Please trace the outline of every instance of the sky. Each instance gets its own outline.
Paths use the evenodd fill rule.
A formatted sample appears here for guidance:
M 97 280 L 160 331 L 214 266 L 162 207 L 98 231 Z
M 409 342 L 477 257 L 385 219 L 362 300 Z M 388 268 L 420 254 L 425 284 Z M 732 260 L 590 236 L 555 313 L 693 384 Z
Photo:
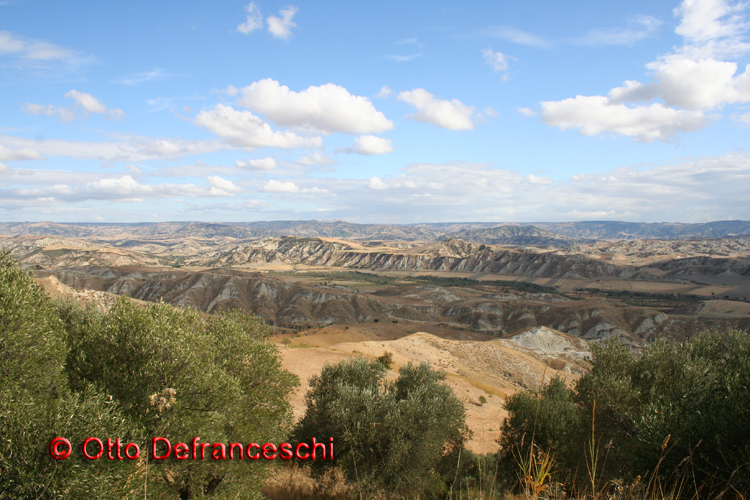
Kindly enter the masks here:
M 638 1 L 352 1 L 143 1 L 109 2 L 0 0 L 0 221 L 111 222 L 305 220 L 344 220 L 361 223 L 622 221 L 645 222 L 702 222 L 750 218 L 750 6 L 731 0 Z

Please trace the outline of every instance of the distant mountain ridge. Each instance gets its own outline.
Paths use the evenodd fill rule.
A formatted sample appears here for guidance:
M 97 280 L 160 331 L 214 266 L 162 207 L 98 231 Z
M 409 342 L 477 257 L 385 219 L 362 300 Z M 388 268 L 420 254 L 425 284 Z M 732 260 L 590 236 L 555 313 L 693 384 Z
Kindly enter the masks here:
M 582 222 L 545 223 L 534 223 L 537 227 L 561 234 L 569 237 L 602 240 L 662 239 L 717 238 L 721 238 L 741 236 L 750 236 L 750 221 L 716 221 L 705 223 L 639 223 L 615 221 L 584 221 Z
M 0 223 L 0 234 L 70 237 L 101 237 L 112 238 L 127 234 L 132 237 L 147 238 L 158 238 L 193 237 L 204 238 L 227 237 L 242 239 L 265 237 L 281 237 L 285 236 L 341 238 L 359 240 L 374 240 L 379 239 L 411 241 L 415 240 L 434 241 L 445 232 L 416 226 L 381 224 L 359 224 L 342 221 L 313 221 L 271 221 L 222 223 L 206 222 L 168 222 L 146 223 L 86 223 L 20 222 Z
M 475 222 L 453 223 L 387 224 L 358 224 L 340 220 L 324 221 L 311 220 L 307 221 L 270 221 L 217 223 L 209 222 L 106 223 L 0 222 L 0 234 L 69 237 L 92 237 L 113 238 L 125 236 L 143 238 L 214 238 L 219 237 L 239 239 L 292 236 L 299 237 L 319 237 L 366 240 L 436 241 L 455 238 L 482 244 L 510 245 L 563 246 L 600 240 L 671 239 L 750 237 L 750 221 L 717 221 L 705 223 L 638 223 L 615 221 L 596 221 L 545 223 L 497 223 Z
M 452 233 L 445 237 L 459 239 L 480 244 L 530 246 L 544 246 L 549 245 L 557 247 L 569 246 L 578 243 L 590 243 L 588 239 L 570 237 L 559 233 L 532 226 L 516 226 L 506 225 L 489 228 L 475 229 L 465 229 Z

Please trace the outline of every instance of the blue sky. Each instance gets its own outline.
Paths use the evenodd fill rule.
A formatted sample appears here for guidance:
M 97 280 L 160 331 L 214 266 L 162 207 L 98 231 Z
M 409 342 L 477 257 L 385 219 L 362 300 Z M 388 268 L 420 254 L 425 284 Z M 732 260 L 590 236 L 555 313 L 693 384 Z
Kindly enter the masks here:
M 0 4 L 0 221 L 129 222 L 176 220 L 233 221 L 307 219 L 394 223 L 453 221 L 537 221 L 602 220 L 698 222 L 750 218 L 750 154 L 747 149 L 750 127 L 750 8 L 729 0 L 686 0 L 678 2 L 320 2 L 63 2 L 2 0 Z

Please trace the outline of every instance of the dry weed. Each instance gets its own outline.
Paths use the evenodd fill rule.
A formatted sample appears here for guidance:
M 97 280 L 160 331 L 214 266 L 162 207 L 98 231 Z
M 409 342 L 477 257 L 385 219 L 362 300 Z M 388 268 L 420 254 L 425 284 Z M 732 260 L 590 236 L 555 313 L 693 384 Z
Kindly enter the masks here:
M 264 495 L 271 500 L 353 500 L 358 497 L 352 486 L 348 485 L 342 473 L 336 469 L 329 470 L 322 477 L 316 478 L 310 474 L 309 467 L 290 466 L 282 469 L 266 481 L 263 490 Z

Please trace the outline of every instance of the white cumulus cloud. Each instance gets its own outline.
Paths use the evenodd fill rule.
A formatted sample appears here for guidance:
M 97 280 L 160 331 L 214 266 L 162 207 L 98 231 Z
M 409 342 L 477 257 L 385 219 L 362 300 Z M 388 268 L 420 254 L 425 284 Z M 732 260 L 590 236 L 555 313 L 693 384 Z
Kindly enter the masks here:
M 285 182 L 271 179 L 264 185 L 261 191 L 265 192 L 276 193 L 296 193 L 300 191 L 300 188 L 294 183 L 290 181 Z
M 41 141 L 0 134 L 0 145 L 14 149 L 32 149 L 47 157 L 66 157 L 78 159 L 90 159 L 102 161 L 124 161 L 135 162 L 153 159 L 174 159 L 187 154 L 202 154 L 227 149 L 227 145 L 217 141 L 201 141 L 178 139 L 156 139 L 145 137 L 133 137 L 118 141 L 103 142 L 83 141 L 71 141 L 56 139 L 50 139 Z
M 298 164 L 305 165 L 328 165 L 335 164 L 337 162 L 324 153 L 320 152 L 313 152 L 300 158 L 296 161 Z
M 673 56 L 662 61 L 648 65 L 656 70 L 653 82 L 645 84 L 635 81 L 626 81 L 623 87 L 618 87 L 611 90 L 609 96 L 614 103 L 627 102 L 650 101 L 657 98 L 663 99 L 666 105 L 695 110 L 715 108 L 724 104 L 750 101 L 750 64 L 741 75 L 734 76 L 737 70 L 737 63 L 710 59 L 695 61 L 678 56 Z
M 745 127 L 750 127 L 750 113 L 744 113 L 739 115 L 733 116 L 733 119 L 738 123 Z
M 684 37 L 691 43 L 702 43 L 729 38 L 736 38 L 747 30 L 748 26 L 744 19 L 740 14 L 748 5 L 741 3 L 731 4 L 724 0 L 685 0 L 673 11 L 682 20 L 674 32 Z
M 106 106 L 100 101 L 90 94 L 77 91 L 72 89 L 62 97 L 74 99 L 76 101 L 76 105 L 91 113 L 104 114 L 107 110 Z
M 667 220 L 691 222 L 750 218 L 750 206 L 747 201 L 747 180 L 750 175 L 750 154 L 733 153 L 728 155 L 679 160 L 647 167 L 626 167 L 554 180 L 540 174 L 527 174 L 486 164 L 455 162 L 440 164 L 412 164 L 387 177 L 314 179 L 317 184 L 330 192 L 330 196 L 316 198 L 315 202 L 333 218 L 346 218 L 365 221 L 373 217 L 406 223 L 415 222 L 436 222 L 448 220 L 523 221 L 557 220 L 561 217 L 576 220 L 598 217 L 609 219 L 653 222 Z
M 273 131 L 269 125 L 249 111 L 242 111 L 223 104 L 217 104 L 214 109 L 200 112 L 195 118 L 194 123 L 209 130 L 222 138 L 231 146 L 251 150 L 266 147 L 289 149 L 294 148 L 314 148 L 322 146 L 322 139 L 318 137 L 304 137 L 290 131 Z
M 290 5 L 290 6 L 279 11 L 280 17 L 270 16 L 267 18 L 268 30 L 274 37 L 288 40 L 291 35 L 291 29 L 297 26 L 292 20 L 299 8 Z
M 89 198 L 110 199 L 120 199 L 137 198 L 154 192 L 154 186 L 142 185 L 129 175 L 118 178 L 114 178 L 102 179 L 87 183 L 82 190 Z M 74 194 L 72 189 L 66 189 L 68 194 Z
M 474 112 L 474 108 L 466 105 L 457 99 L 450 100 L 450 101 L 437 98 L 423 88 L 417 88 L 412 90 L 399 93 L 398 99 L 415 107 L 417 112 L 405 118 L 420 122 L 431 123 L 440 127 L 452 130 L 472 130 L 474 126 L 471 116 Z
M 375 176 L 370 179 L 368 183 L 368 187 L 371 189 L 380 190 L 386 189 L 388 186 L 378 177 Z
M 246 6 L 247 18 L 245 22 L 237 26 L 236 30 L 241 33 L 248 34 L 255 30 L 259 29 L 263 27 L 263 17 L 258 6 L 257 6 L 255 2 L 251 2 Z
M 561 101 L 542 102 L 542 119 L 545 123 L 562 129 L 575 128 L 585 135 L 610 132 L 626 135 L 640 141 L 667 140 L 678 133 L 698 130 L 711 122 L 705 112 L 721 109 L 724 105 L 750 102 L 750 65 L 746 66 L 742 73 L 738 73 L 738 64 L 721 58 L 748 53 L 750 46 L 742 37 L 748 26 L 743 12 L 748 6 L 743 3 L 731 3 L 725 0 L 684 0 L 673 12 L 681 19 L 675 33 L 684 36 L 684 44 L 645 66 L 653 72 L 652 81 L 644 83 L 634 80 L 625 81 L 623 86 L 611 89 L 608 96 L 579 96 Z
M 73 89 L 63 95 L 64 98 L 74 99 L 75 104 L 70 107 L 46 105 L 42 105 L 33 103 L 27 103 L 22 107 L 26 113 L 37 115 L 42 114 L 50 116 L 58 115 L 61 121 L 66 122 L 72 121 L 76 116 L 76 111 L 84 117 L 91 113 L 104 115 L 106 119 L 115 120 L 121 120 L 125 115 L 124 110 L 108 108 L 101 101 L 88 93 L 80 92 Z
M 2 145 L 0 145 L 0 161 L 8 161 L 31 160 L 44 159 L 44 156 L 37 151 L 29 148 L 23 149 L 9 149 Z
M 300 92 L 293 91 L 270 78 L 255 82 L 241 89 L 241 97 L 236 101 L 242 106 L 264 114 L 266 118 L 278 125 L 316 130 L 326 133 L 343 132 L 352 134 L 379 133 L 392 129 L 394 124 L 374 107 L 369 98 L 350 94 L 347 89 L 331 83 L 319 86 L 312 86 Z
M 391 140 L 371 135 L 364 135 L 355 139 L 353 148 L 342 148 L 340 151 L 347 153 L 352 153 L 364 155 L 377 155 L 389 153 L 394 151 Z
M 209 191 L 209 195 L 214 196 L 230 196 L 238 193 L 242 191 L 240 187 L 228 180 L 218 176 L 209 176 L 206 180 L 210 187 Z
M 55 60 L 69 60 L 76 57 L 75 51 L 43 41 L 33 40 L 27 40 L 16 36 L 12 33 L 8 31 L 0 31 L 0 54 L 14 54 L 25 59 L 44 61 Z
M 390 97 L 393 93 L 393 92 L 389 86 L 382 86 L 380 90 L 374 97 L 377 98 L 386 98 Z
M 488 106 L 483 109 L 483 114 L 488 117 L 497 117 L 499 116 L 499 112 L 493 108 L 489 106 Z
M 43 105 L 35 103 L 26 103 L 21 107 L 25 113 L 32 115 L 37 115 L 58 116 L 61 121 L 65 123 L 72 121 L 76 117 L 75 113 L 68 108 L 50 105 Z
M 526 178 L 529 183 L 531 184 L 544 185 L 553 184 L 553 180 L 546 176 L 536 176 L 530 173 Z
M 485 61 L 488 65 L 492 67 L 495 72 L 507 71 L 508 67 L 508 61 L 506 56 L 502 53 L 498 51 L 496 52 L 491 49 L 492 48 L 482 49 L 481 52 Z
M 267 158 L 253 159 L 246 161 L 236 161 L 236 167 L 241 168 L 245 168 L 249 167 L 256 170 L 271 170 L 276 168 L 277 164 L 274 158 L 266 157 Z
M 594 135 L 604 132 L 613 132 L 632 137 L 641 142 L 651 142 L 655 140 L 668 140 L 678 132 L 688 132 L 698 130 L 707 124 L 707 119 L 701 111 L 677 110 L 657 103 L 647 106 L 629 107 L 623 104 L 611 104 L 608 98 L 603 96 L 579 96 L 561 101 L 541 102 L 541 116 L 543 121 L 549 125 L 565 130 L 571 128 L 578 129 L 582 135 Z
M 129 175 L 118 177 L 109 177 L 92 180 L 78 184 L 58 182 L 63 172 L 40 171 L 38 176 L 33 172 L 27 172 L 25 177 L 39 177 L 44 176 L 48 179 L 48 183 L 39 187 L 26 187 L 0 192 L 0 198 L 26 199 L 32 201 L 46 200 L 48 202 L 79 202 L 89 200 L 106 200 L 124 202 L 140 202 L 144 199 L 187 197 L 193 198 L 204 196 L 216 197 L 221 196 L 230 196 L 242 190 L 230 181 L 214 176 L 207 179 L 207 187 L 194 184 L 174 184 L 170 183 L 154 184 L 142 184 Z M 81 178 L 81 173 L 75 173 L 75 176 L 67 175 L 69 181 L 74 181 Z

